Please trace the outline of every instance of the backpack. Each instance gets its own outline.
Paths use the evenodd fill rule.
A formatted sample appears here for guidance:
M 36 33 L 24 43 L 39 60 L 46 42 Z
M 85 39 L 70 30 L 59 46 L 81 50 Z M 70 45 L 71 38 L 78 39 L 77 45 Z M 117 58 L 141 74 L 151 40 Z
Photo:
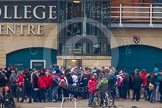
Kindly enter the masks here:
M 158 74 L 156 80 L 158 82 L 160 82 L 162 78 L 161 75 Z
M 3 98 L 3 104 L 5 105 L 9 105 L 13 104 L 13 102 L 11 94 L 8 93 L 4 95 Z
M 124 77 L 126 76 L 122 75 L 118 77 L 117 82 L 118 87 L 119 86 L 123 86 L 123 80 L 126 78 Z M 122 81 L 121 79 L 122 77 Z
M 154 89 L 155 88 L 153 84 L 151 83 L 149 83 L 149 89 L 150 91 Z

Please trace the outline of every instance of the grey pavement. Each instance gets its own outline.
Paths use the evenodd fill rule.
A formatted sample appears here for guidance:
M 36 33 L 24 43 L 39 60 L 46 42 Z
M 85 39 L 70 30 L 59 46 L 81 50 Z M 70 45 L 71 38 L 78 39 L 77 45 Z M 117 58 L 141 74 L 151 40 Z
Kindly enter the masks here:
M 132 106 L 137 106 L 137 108 L 162 108 L 162 104 L 158 103 L 160 102 L 153 103 L 149 103 L 148 101 L 141 100 L 138 102 L 129 100 L 126 100 L 122 101 L 117 101 L 115 102 L 116 108 L 132 108 Z M 61 108 L 61 104 L 61 102 L 59 103 L 50 102 L 50 103 L 48 102 L 46 103 L 17 103 L 18 106 L 21 106 L 21 108 Z M 88 102 L 87 100 L 78 100 L 77 102 L 77 106 L 76 108 L 86 108 L 90 108 L 87 106 Z M 63 107 L 62 108 L 74 108 L 74 102 L 65 102 Z

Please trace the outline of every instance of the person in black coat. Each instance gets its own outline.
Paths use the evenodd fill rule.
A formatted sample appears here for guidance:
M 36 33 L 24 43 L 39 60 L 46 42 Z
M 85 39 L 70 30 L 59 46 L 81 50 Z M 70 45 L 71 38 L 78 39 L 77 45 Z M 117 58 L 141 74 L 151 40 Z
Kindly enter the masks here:
M 39 91 L 38 82 L 38 78 L 39 74 L 37 72 L 33 72 L 35 73 L 32 75 L 32 82 L 33 96 L 33 100 L 34 102 L 38 102 L 39 98 L 38 100 L 39 95 Z
M 73 83 L 73 80 L 71 75 L 68 70 L 65 75 L 66 78 L 69 86 L 67 89 L 64 89 L 64 95 L 65 97 L 69 97 L 69 96 L 71 93 L 70 87 Z
M 21 102 L 23 103 L 26 96 L 30 97 L 29 98 L 29 103 L 32 103 L 32 84 L 31 77 L 31 73 L 29 71 L 25 73 L 24 80 L 24 91 L 23 96 Z
M 88 85 L 89 78 L 87 74 L 86 73 L 82 73 L 84 74 L 80 76 L 82 77 L 79 78 L 79 86 L 82 90 L 81 89 L 80 95 L 82 98 L 83 99 L 87 99 L 88 97 L 88 91 L 86 91 L 86 88 Z
M 133 79 L 132 86 L 133 84 L 133 97 L 132 101 L 136 99 L 136 101 L 139 101 L 140 97 L 140 93 L 142 81 L 142 79 L 139 74 L 139 71 L 138 71 L 134 74 L 136 74 L 134 78 Z

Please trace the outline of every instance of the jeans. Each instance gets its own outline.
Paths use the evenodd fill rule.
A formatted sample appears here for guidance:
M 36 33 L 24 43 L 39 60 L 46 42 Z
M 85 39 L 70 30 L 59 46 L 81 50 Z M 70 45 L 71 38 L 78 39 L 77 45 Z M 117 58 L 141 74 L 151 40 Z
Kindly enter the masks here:
M 150 102 L 153 102 L 155 95 L 155 89 L 154 89 L 152 90 L 151 91 L 150 98 Z
M 145 89 L 144 92 L 144 99 L 147 100 L 148 94 L 148 90 Z
M 58 86 L 54 87 L 53 88 L 53 92 L 55 101 L 58 101 Z
M 120 98 L 124 98 L 124 93 L 123 86 L 119 86 L 121 87 L 118 87 L 119 93 Z
M 155 95 L 155 99 L 156 101 L 160 101 L 160 96 L 159 89 L 159 85 L 157 85 L 156 88 L 155 93 L 156 91 Z
M 126 99 L 127 99 L 128 89 L 128 87 L 124 86 L 123 87 L 123 98 Z
M 33 88 L 33 100 L 34 102 L 38 102 L 39 98 L 38 99 L 39 95 L 39 89 L 37 88 Z
M 16 97 L 17 94 L 16 93 L 17 89 L 17 85 L 11 85 L 11 93 L 13 97 Z
M 30 88 L 24 88 L 22 100 L 22 103 L 27 95 L 29 98 L 29 102 L 33 101 L 32 100 L 32 89 Z
M 45 102 L 46 100 L 45 95 L 46 89 L 44 88 L 41 89 L 40 87 L 39 92 L 39 97 L 40 95 L 39 99 L 41 103 L 42 101 Z
M 52 97 L 51 93 L 52 95 L 52 91 L 51 87 L 47 89 L 47 98 L 50 103 L 52 101 Z
M 17 96 L 17 102 L 19 102 L 20 97 L 24 96 L 23 95 L 24 87 L 17 86 L 17 94 L 16 92 Z
M 93 105 L 94 99 L 94 93 L 89 93 L 89 101 L 88 105 Z
M 134 89 L 133 94 L 133 101 L 136 97 L 136 101 L 139 101 L 140 97 L 140 89 Z

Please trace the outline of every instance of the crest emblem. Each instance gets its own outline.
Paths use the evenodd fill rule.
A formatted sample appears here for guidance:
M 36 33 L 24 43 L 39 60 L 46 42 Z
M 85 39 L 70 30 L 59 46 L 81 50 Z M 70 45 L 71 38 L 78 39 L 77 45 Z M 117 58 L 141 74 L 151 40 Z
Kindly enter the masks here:
M 137 44 L 140 42 L 140 36 L 134 36 L 133 39 L 134 43 Z

